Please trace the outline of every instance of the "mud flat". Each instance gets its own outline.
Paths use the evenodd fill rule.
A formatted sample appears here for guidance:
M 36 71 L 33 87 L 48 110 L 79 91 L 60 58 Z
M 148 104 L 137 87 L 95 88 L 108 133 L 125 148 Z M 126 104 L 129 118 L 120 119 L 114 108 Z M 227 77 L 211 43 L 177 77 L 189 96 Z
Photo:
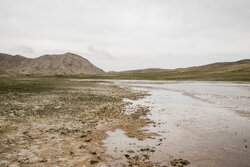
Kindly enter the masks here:
M 250 124 L 249 110 L 250 98 L 250 84 L 244 84 L 217 82 L 185 82 L 147 81 L 71 80 L 59 78 L 33 78 L 0 78 L 0 166 L 104 166 L 194 166 L 249 166 L 250 162 L 249 156 Z
M 151 111 L 145 117 L 154 122 L 141 129 L 158 134 L 158 136 L 151 136 L 144 140 L 139 140 L 135 138 L 127 136 L 123 130 L 119 129 L 106 133 L 110 136 L 104 140 L 104 144 L 107 149 L 106 154 L 113 157 L 107 160 L 113 166 L 120 166 L 137 165 L 135 160 L 152 163 L 155 166 L 212 166 L 216 167 L 227 166 L 250 166 L 250 151 L 249 147 L 250 135 L 250 84 L 243 84 L 224 82 L 173 82 L 131 81 L 115 81 L 116 84 L 125 87 L 138 91 L 146 91 L 151 95 L 139 100 L 127 100 L 132 104 L 126 108 L 126 114 L 131 115 L 136 108 L 141 107 L 147 108 Z
M 134 100 L 141 98 L 146 95 L 144 93 L 134 92 L 112 85 L 98 84 L 101 82 L 93 81 L 77 82 L 66 79 L 54 78 L 6 78 L 0 78 L 0 167 L 19 166 L 66 166 L 108 166 L 106 159 L 105 148 L 102 141 L 108 136 L 105 132 L 121 129 L 126 133 L 141 140 L 156 134 L 150 133 L 146 133 L 140 128 L 148 124 L 149 120 L 140 118 L 141 115 L 145 115 L 149 110 L 142 108 L 135 111 L 132 115 L 128 116 L 122 112 L 128 103 L 123 101 L 124 98 Z

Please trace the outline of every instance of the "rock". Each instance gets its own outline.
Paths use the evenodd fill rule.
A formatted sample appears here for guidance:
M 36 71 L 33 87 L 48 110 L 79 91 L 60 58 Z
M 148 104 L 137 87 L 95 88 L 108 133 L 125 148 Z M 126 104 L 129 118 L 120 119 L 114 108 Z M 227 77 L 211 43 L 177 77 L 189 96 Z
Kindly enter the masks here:
M 24 131 L 23 134 L 26 135 L 30 132 L 27 131 Z
M 148 148 L 144 148 L 140 149 L 140 151 L 150 151 L 150 149 Z
M 90 164 L 97 164 L 99 162 L 95 160 L 90 160 Z
M 151 149 L 150 152 L 155 152 L 155 150 Z
M 59 133 L 62 135 L 67 135 L 67 133 L 63 131 L 64 132 Z
M 84 138 L 88 136 L 85 134 L 84 134 L 80 136 L 80 138 Z
M 138 161 L 139 160 L 139 156 L 137 155 L 136 155 L 132 158 L 136 161 Z
M 19 159 L 18 162 L 26 164 L 29 164 L 30 162 L 29 158 L 24 158 L 26 159 Z
M 127 158 L 129 158 L 131 157 L 127 154 L 123 155 Z
M 86 147 L 87 146 L 82 145 L 78 148 L 81 149 L 82 149 Z
M 145 154 L 141 155 L 144 157 L 144 160 L 149 160 L 149 155 Z
M 98 153 L 94 152 L 91 152 L 92 155 L 96 155 Z
M 43 159 L 38 162 L 44 163 L 49 161 L 45 159 L 44 159 Z
M 184 165 L 186 165 L 191 164 L 186 160 L 181 160 L 180 163 Z
M 171 161 L 170 160 L 170 164 L 173 166 L 175 166 L 182 167 L 190 164 L 190 162 L 186 160 L 180 159 L 175 159 Z
M 126 152 L 131 153 L 136 153 L 132 150 L 129 150 Z
M 93 140 L 91 139 L 86 139 L 85 142 L 91 142 Z

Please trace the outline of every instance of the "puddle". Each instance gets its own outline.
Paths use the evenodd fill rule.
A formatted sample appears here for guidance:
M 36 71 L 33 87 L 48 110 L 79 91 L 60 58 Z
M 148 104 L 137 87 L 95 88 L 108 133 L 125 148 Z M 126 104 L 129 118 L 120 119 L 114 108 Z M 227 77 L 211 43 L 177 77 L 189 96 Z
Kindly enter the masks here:
M 157 123 L 143 128 L 161 135 L 140 141 L 134 138 L 127 137 L 122 130 L 118 129 L 114 132 L 108 132 L 109 137 L 104 140 L 104 145 L 107 149 L 106 154 L 113 157 L 108 159 L 110 166 L 127 166 L 129 161 L 134 158 L 144 162 L 151 161 L 157 166 L 170 165 L 170 160 L 182 158 L 192 163 L 188 166 L 250 166 L 250 119 L 247 117 L 243 117 L 234 111 L 239 111 L 250 112 L 250 84 L 243 84 L 216 82 L 211 83 L 207 82 L 181 82 L 173 83 L 174 82 L 147 83 L 138 81 L 134 82 L 130 81 L 116 81 L 116 83 L 123 87 L 128 87 L 135 90 L 148 92 L 152 95 L 136 101 L 129 100 L 132 104 L 126 108 L 126 114 L 130 114 L 138 106 L 149 106 L 150 112 L 147 117 Z

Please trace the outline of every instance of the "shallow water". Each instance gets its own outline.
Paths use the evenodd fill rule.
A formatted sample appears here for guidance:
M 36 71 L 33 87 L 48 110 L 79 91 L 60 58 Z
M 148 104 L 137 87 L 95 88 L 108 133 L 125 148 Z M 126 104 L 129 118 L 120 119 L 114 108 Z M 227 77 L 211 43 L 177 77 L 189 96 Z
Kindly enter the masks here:
M 180 158 L 188 160 L 191 164 L 188 166 L 250 166 L 250 120 L 249 116 L 250 110 L 250 84 L 243 84 L 223 82 L 162 82 L 130 81 L 115 81 L 115 83 L 123 87 L 128 87 L 138 91 L 147 91 L 151 95 L 136 101 L 129 100 L 133 103 L 127 109 L 127 114 L 135 111 L 136 107 L 141 106 L 150 107 L 150 113 L 147 117 L 157 123 L 143 128 L 161 135 L 141 141 L 134 138 L 130 138 L 125 135 L 123 131 L 118 129 L 114 132 L 108 132 L 109 137 L 104 140 L 105 145 L 107 149 L 106 154 L 117 159 L 109 158 L 109 163 L 113 166 L 118 166 L 127 165 L 127 160 L 124 155 L 128 150 L 132 150 L 136 153 L 129 153 L 130 156 L 138 155 L 140 160 L 156 162 L 160 165 L 169 165 L 170 160 L 176 158 Z M 148 148 L 155 151 L 140 151 L 144 148 Z

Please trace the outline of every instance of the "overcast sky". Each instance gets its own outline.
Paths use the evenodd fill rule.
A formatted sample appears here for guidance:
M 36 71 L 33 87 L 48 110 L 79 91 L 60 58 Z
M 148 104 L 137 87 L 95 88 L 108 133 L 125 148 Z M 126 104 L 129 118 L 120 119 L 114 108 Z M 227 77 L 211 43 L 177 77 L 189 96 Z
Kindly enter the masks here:
M 12 54 L 18 54 L 32 58 L 47 54 L 71 52 L 78 54 L 90 60 L 92 63 L 106 71 L 136 69 L 152 67 L 153 68 L 174 68 L 205 64 L 220 61 L 233 61 L 243 59 L 250 58 L 250 0 L 0 0 L 0 52 Z

